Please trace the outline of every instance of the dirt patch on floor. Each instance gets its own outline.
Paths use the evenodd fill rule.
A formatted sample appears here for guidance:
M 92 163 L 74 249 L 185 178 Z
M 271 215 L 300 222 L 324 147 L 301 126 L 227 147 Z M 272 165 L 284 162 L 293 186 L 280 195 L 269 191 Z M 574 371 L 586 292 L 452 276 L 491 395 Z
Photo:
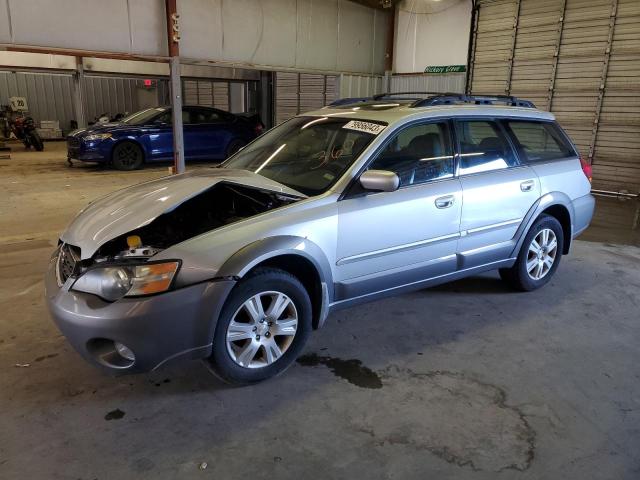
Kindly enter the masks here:
M 502 389 L 455 372 L 438 371 L 421 373 L 395 368 L 374 372 L 355 360 L 348 361 L 308 354 L 299 364 L 307 366 L 324 365 L 356 387 L 363 387 L 340 373 L 335 369 L 347 362 L 359 371 L 366 370 L 381 383 L 376 390 L 365 388 L 350 388 L 328 402 L 337 416 L 350 418 L 350 428 L 372 437 L 375 446 L 400 445 L 435 455 L 449 463 L 479 471 L 499 472 L 508 469 L 523 471 L 529 468 L 534 457 L 535 445 L 535 434 L 522 412 L 506 403 L 506 394 Z

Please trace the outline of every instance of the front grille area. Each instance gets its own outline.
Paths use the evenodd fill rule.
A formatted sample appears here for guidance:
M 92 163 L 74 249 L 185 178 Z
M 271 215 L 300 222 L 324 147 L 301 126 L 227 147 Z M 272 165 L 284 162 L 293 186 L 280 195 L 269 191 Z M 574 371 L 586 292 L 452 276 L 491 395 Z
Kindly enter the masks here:
M 70 276 L 76 272 L 79 265 L 80 257 L 80 249 L 74 246 L 63 244 L 58 255 L 57 268 L 57 276 L 59 285 L 62 286 Z
M 80 140 L 77 138 L 72 136 L 68 136 L 70 137 L 67 137 L 67 146 L 71 148 L 78 148 L 80 145 Z

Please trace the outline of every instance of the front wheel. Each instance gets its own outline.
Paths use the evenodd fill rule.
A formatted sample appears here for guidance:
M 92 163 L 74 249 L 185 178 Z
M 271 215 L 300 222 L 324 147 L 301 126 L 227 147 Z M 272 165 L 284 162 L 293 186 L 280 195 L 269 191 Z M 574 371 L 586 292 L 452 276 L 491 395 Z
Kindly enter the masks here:
M 228 383 L 239 385 L 254 383 L 267 379 L 281 373 L 291 365 L 303 349 L 312 329 L 311 303 L 307 291 L 296 277 L 279 269 L 265 268 L 257 270 L 238 284 L 232 292 L 223 309 L 217 324 L 213 342 L 213 352 L 208 361 L 214 373 Z
M 545 285 L 552 277 L 559 265 L 563 250 L 564 239 L 562 226 L 556 218 L 548 215 L 542 215 L 534 223 L 526 236 L 516 261 L 513 267 L 499 270 L 501 278 L 518 290 L 525 291 L 532 291 Z
M 129 171 L 141 168 L 144 162 L 144 155 L 140 146 L 132 142 L 126 141 L 121 143 L 120 143 L 114 147 L 112 155 L 112 163 L 115 168 L 119 170 Z

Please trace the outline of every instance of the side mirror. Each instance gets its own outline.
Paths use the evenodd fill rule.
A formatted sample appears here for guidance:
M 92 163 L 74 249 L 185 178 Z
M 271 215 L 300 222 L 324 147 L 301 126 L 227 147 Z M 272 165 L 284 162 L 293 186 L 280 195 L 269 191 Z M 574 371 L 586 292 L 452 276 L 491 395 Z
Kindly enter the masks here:
M 382 170 L 368 170 L 361 175 L 359 180 L 361 185 L 365 190 L 391 192 L 397 190 L 399 187 L 399 177 L 394 172 Z

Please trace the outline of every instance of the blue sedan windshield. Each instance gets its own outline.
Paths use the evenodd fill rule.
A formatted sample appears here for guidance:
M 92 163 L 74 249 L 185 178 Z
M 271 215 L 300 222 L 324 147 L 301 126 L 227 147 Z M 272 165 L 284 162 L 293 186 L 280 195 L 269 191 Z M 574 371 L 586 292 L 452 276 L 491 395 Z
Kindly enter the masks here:
M 384 125 L 342 118 L 324 117 L 296 117 L 269 131 L 225 162 L 223 168 L 248 170 L 271 179 L 310 196 L 321 194 L 330 188 L 345 172 L 358 157 L 363 150 L 384 127 Z

